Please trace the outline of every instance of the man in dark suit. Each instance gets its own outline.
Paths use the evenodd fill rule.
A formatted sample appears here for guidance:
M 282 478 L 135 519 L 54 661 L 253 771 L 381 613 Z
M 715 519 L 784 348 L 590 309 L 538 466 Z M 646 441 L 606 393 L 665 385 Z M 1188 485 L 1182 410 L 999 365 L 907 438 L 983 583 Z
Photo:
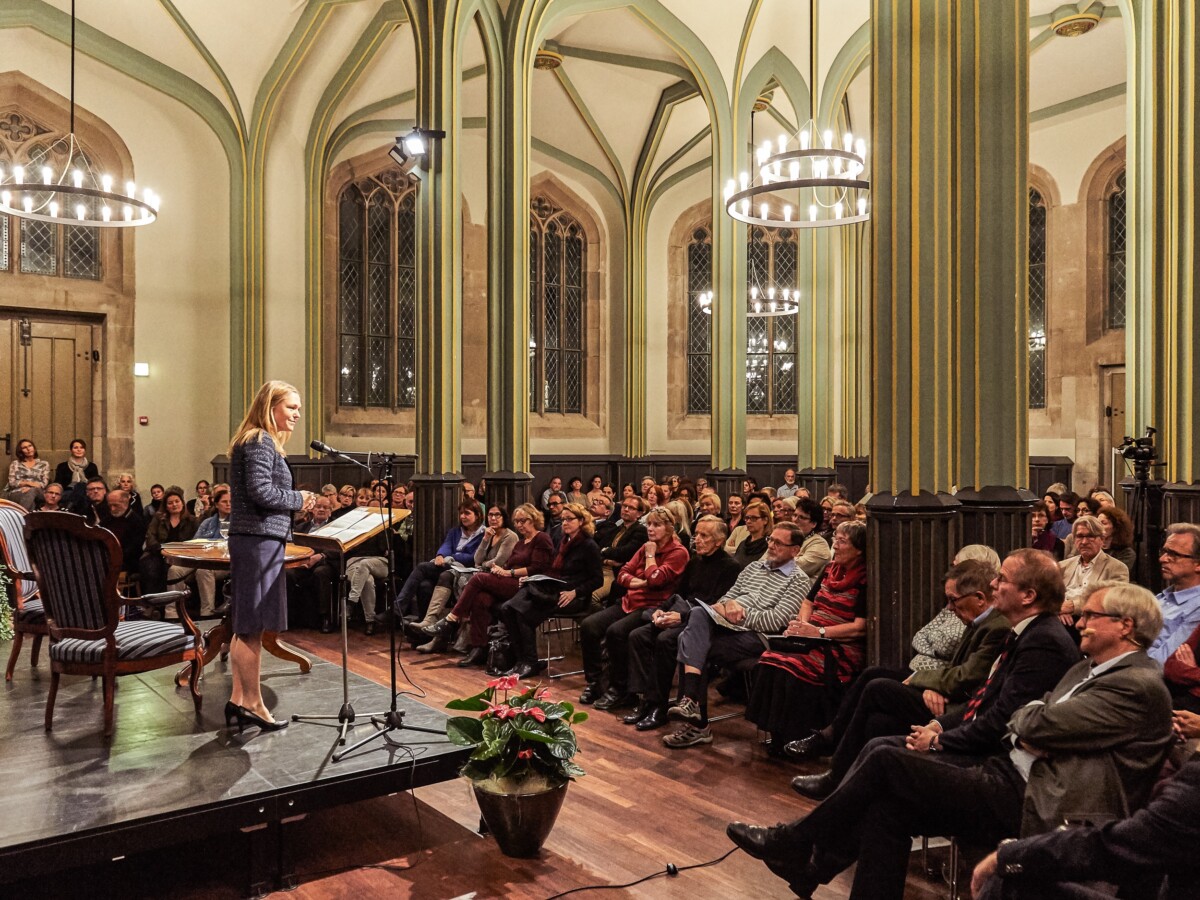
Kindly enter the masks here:
M 593 602 L 607 605 L 611 594 L 621 595 L 615 580 L 616 573 L 625 565 L 648 540 L 646 528 L 639 520 L 648 510 L 646 503 L 640 497 L 628 497 L 623 499 L 617 514 L 605 528 L 597 528 L 594 539 L 601 550 L 603 570 L 603 580 L 601 588 L 593 594 Z
M 1018 840 L 1006 840 L 976 867 L 972 881 L 972 894 L 980 900 L 1062 900 L 1069 898 L 1110 898 L 1112 893 L 1095 882 L 1120 885 L 1120 896 L 1137 900 L 1192 900 L 1200 896 L 1200 872 L 1196 865 L 1196 849 L 1200 844 L 1200 758 L 1193 758 L 1164 786 L 1160 794 L 1144 808 L 1119 821 L 1058 830 Z M 1159 892 L 1165 874 L 1165 891 Z
M 911 834 L 954 835 L 988 843 L 1018 833 L 1026 776 L 1008 756 L 1015 749 L 1004 742 L 1009 719 L 1022 705 L 1039 698 L 1056 685 L 1079 658 L 1079 652 L 1056 615 L 1064 599 L 1063 579 L 1053 558 L 1039 551 L 1017 550 L 1006 558 L 993 584 L 995 608 L 1014 626 L 990 675 L 960 713 L 938 717 L 913 731 L 905 742 L 883 737 L 869 743 L 839 788 L 806 819 L 768 829 L 733 822 L 727 830 L 731 838 L 805 895 L 859 857 L 852 897 L 877 899 L 902 896 Z M 1149 696 L 1140 698 L 1132 710 L 1121 702 L 1112 713 L 1122 721 L 1113 734 L 1095 735 L 1095 741 L 1132 742 L 1162 726 L 1142 718 L 1157 710 Z M 1111 646 L 1110 625 L 1119 621 L 1126 653 L 1137 648 L 1127 637 L 1151 633 L 1156 606 L 1142 604 L 1139 621 L 1104 619 L 1101 631 Z M 1114 705 L 1106 689 L 1112 680 L 1096 678 L 1092 687 L 1069 696 L 1077 711 Z M 1138 688 L 1147 693 L 1152 683 L 1139 669 Z M 1070 724 L 1076 740 L 1086 715 L 1081 714 Z
M 118 489 L 107 493 L 108 515 L 99 523 L 116 536 L 122 547 L 123 560 L 121 572 L 136 575 L 146 536 L 147 528 L 145 519 L 140 515 L 135 514 L 130 505 L 128 492 Z
M 793 789 L 815 800 L 827 797 L 839 784 L 867 742 L 878 736 L 906 734 L 911 726 L 928 721 L 929 717 L 959 712 L 988 675 L 1011 628 L 1008 619 L 994 609 L 991 582 L 995 569 L 979 560 L 966 560 L 952 567 L 944 577 L 944 591 L 949 607 L 968 626 L 946 668 L 901 673 L 883 668 L 868 669 L 852 684 L 833 723 L 822 731 L 788 746 L 789 756 L 801 758 L 818 754 L 823 749 L 835 749 L 830 770 L 818 775 L 801 775 L 793 779 Z

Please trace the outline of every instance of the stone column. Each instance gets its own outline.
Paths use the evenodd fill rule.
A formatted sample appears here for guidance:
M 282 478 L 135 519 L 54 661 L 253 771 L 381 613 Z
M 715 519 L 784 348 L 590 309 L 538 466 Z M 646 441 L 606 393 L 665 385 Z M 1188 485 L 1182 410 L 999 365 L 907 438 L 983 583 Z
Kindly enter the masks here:
M 462 382 L 461 377 L 462 270 L 462 206 L 459 139 L 461 135 L 460 102 L 461 54 L 459 45 L 458 4 L 445 0 L 434 0 L 426 5 L 412 4 L 418 74 L 416 120 L 419 127 L 446 131 L 446 138 L 431 140 L 419 172 L 421 178 L 417 227 L 418 282 L 416 336 L 416 445 L 418 458 L 414 477 L 416 526 L 414 536 L 415 560 L 431 559 L 447 528 L 456 522 L 457 484 L 461 479 Z
M 1151 521 L 1149 531 L 1173 521 L 1200 521 L 1200 443 L 1195 438 L 1200 429 L 1200 369 L 1197 365 L 1200 322 L 1195 313 L 1197 260 L 1200 256 L 1200 166 L 1197 155 L 1197 108 L 1200 98 L 1198 65 L 1200 14 L 1192 3 L 1131 0 L 1134 35 L 1132 77 L 1135 115 L 1131 135 L 1129 232 L 1132 237 L 1126 339 L 1131 433 L 1140 435 L 1147 426 L 1156 426 L 1159 454 L 1166 462 L 1165 470 L 1154 470 L 1165 480 L 1162 521 Z M 1152 544 L 1151 563 L 1156 559 L 1158 535 L 1150 532 L 1144 536 Z
M 903 4 L 873 0 L 872 245 L 873 318 L 871 322 L 874 387 L 871 417 L 871 482 L 876 492 L 870 502 L 869 575 L 872 661 L 893 667 L 905 663 L 910 635 L 940 607 L 941 577 L 962 540 L 961 502 L 947 493 L 956 485 L 964 489 L 973 534 L 1013 538 L 1017 525 L 996 526 L 997 519 L 1019 516 L 1025 459 L 1024 228 L 1016 217 L 1024 212 L 1027 2 L 1008 3 L 985 23 L 974 8 L 951 0 L 918 0 Z
M 502 45 L 512 46 L 503 30 L 521 27 L 513 19 L 497 24 L 498 34 L 490 35 L 497 45 L 490 57 L 488 80 L 488 232 L 489 254 L 488 281 L 488 388 L 486 481 L 489 501 L 502 504 L 510 510 L 530 500 L 529 390 L 529 173 L 530 137 L 528 117 L 532 60 L 527 57 L 528 45 L 518 41 L 515 49 L 504 50 Z

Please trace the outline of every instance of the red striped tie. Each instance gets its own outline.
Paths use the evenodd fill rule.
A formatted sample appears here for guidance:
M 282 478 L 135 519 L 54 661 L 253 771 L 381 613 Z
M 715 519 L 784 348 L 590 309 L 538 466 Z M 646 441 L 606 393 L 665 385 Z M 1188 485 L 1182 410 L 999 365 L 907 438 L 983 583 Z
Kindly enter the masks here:
M 1010 631 L 1006 639 L 1001 653 L 987 680 L 979 687 L 968 703 L 962 720 L 964 724 L 970 721 L 975 717 L 991 683 L 1003 667 L 1010 649 L 1016 637 L 1016 633 Z

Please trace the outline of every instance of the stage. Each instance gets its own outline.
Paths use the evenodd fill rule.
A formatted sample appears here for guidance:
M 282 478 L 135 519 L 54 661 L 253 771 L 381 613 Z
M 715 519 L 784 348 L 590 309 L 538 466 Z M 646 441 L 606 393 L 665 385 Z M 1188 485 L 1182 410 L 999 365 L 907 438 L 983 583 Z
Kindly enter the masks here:
M 0 708 L 0 748 L 7 772 L 0 794 L 0 883 L 222 834 L 244 834 L 246 883 L 253 894 L 291 885 L 295 867 L 289 847 L 289 831 L 313 811 L 454 779 L 470 751 L 435 735 L 411 731 L 395 732 L 398 747 L 379 739 L 338 762 L 332 762 L 338 734 L 335 728 L 301 722 L 273 734 L 226 727 L 222 711 L 229 694 L 228 663 L 217 662 L 205 669 L 203 713 L 196 716 L 188 691 L 173 687 L 174 668 L 118 679 L 115 732 L 110 742 L 103 740 L 102 682 L 85 677 L 62 677 L 51 733 L 42 728 L 50 673 L 44 655 L 38 670 L 31 669 L 24 654 Z M 342 668 L 315 658 L 311 673 L 302 676 L 295 664 L 263 655 L 263 694 L 274 715 L 336 715 L 342 703 Z M 389 707 L 388 689 L 350 673 L 350 698 L 360 721 Z M 447 716 L 404 696 L 400 700 L 408 724 L 441 730 Z M 375 732 L 374 726 L 365 723 L 351 730 L 348 746 Z

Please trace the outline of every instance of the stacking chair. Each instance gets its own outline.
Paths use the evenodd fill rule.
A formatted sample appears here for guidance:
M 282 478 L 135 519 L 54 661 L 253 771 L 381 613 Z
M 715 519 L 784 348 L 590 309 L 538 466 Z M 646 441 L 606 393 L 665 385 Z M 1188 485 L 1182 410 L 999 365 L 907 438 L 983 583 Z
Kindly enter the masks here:
M 54 706 L 61 674 L 101 676 L 104 688 L 104 735 L 111 736 L 113 729 L 115 677 L 190 662 L 189 685 L 197 712 L 201 708 L 202 635 L 186 611 L 185 601 L 190 593 L 185 589 L 127 599 L 116 589 L 123 553 L 115 535 L 101 527 L 89 525 L 84 517 L 64 512 L 34 512 L 25 519 L 26 544 L 46 614 L 52 675 L 45 715 L 45 730 L 52 728 Z M 179 621 L 119 621 L 119 609 L 129 602 L 153 609 L 175 604 Z
M 14 637 L 6 671 L 6 681 L 11 681 L 26 634 L 33 637 L 31 666 L 37 667 L 43 637 L 48 633 L 43 605 L 38 594 L 25 546 L 24 531 L 25 509 L 17 504 L 0 499 L 0 565 L 4 566 L 8 585 L 9 601 L 14 610 L 13 617 Z

